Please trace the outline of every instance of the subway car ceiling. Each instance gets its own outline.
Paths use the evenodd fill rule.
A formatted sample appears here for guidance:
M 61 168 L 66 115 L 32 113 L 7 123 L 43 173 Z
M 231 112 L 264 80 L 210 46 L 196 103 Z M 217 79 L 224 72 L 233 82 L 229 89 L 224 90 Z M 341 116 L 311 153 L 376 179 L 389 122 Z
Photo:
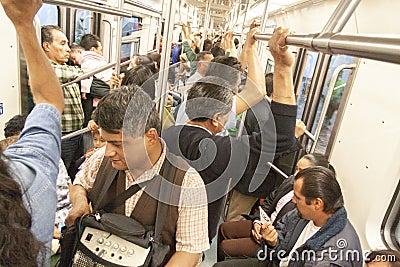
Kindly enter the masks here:
M 195 30 L 212 29 L 233 30 L 243 42 L 242 33 L 246 33 L 251 21 L 259 19 L 263 33 L 271 33 L 275 26 L 288 27 L 295 31 L 296 38 L 289 39 L 294 44 L 301 39 L 307 44 L 290 47 L 298 61 L 295 73 L 296 92 L 298 96 L 299 118 L 305 121 L 313 135 L 320 126 L 331 129 L 325 143 L 318 139 L 315 150 L 328 155 L 337 170 L 344 193 L 346 208 L 365 249 L 386 247 L 400 250 L 400 212 L 399 180 L 400 174 L 400 125 L 398 121 L 400 93 L 398 89 L 400 66 L 382 61 L 400 63 L 400 29 L 398 22 L 399 1 L 385 0 L 372 0 L 352 1 L 359 4 L 343 23 L 337 19 L 337 25 L 331 25 L 338 39 L 327 46 L 327 40 L 306 38 L 320 33 L 342 1 L 330 0 L 285 1 L 281 0 L 247 1 L 211 0 L 207 1 L 185 0 L 176 1 L 173 14 L 168 16 L 172 1 L 137 1 L 88 1 L 78 0 L 64 1 L 45 0 L 52 7 L 40 20 L 41 24 L 59 24 L 72 42 L 77 40 L 76 32 L 78 23 L 82 30 L 100 35 L 103 45 L 105 58 L 112 62 L 117 61 L 120 47 L 118 43 L 118 16 L 122 17 L 121 37 L 134 37 L 128 51 L 122 46 L 121 51 L 129 56 L 133 53 L 144 54 L 153 49 L 154 39 L 159 39 L 163 25 L 163 45 L 178 41 L 180 27 L 173 24 L 190 22 Z M 12 88 L 9 98 L 0 102 L 12 101 L 10 112 L 6 104 L 7 117 L 0 115 L 0 125 L 22 110 L 20 92 L 15 90 L 22 85 L 22 64 L 17 62 L 18 52 L 8 46 L 1 50 L 6 56 L 2 57 L 2 65 L 11 67 L 2 73 L 1 80 L 7 81 L 4 88 Z M 321 115 L 322 107 L 335 70 L 344 64 L 351 65 L 341 73 L 343 93 L 340 103 L 335 111 L 324 119 Z M 267 49 L 267 42 L 260 41 L 263 69 L 273 70 L 273 61 Z M 355 54 L 361 43 L 370 48 L 364 52 L 376 57 L 371 60 Z M 353 37 L 353 47 L 340 50 L 334 45 L 346 43 L 341 39 Z M 332 56 L 316 52 L 325 44 L 332 52 L 347 51 L 350 55 L 343 52 Z M 10 37 L 12 46 L 18 47 L 17 41 L 12 38 L 12 32 L 5 32 L 5 37 Z M 305 137 L 302 142 L 309 150 L 314 143 Z M 172 37 L 168 38 L 169 29 L 173 30 Z M 357 34 L 368 38 L 355 38 Z M 298 48 L 310 45 L 309 49 Z M 341 23 L 341 29 L 335 29 Z

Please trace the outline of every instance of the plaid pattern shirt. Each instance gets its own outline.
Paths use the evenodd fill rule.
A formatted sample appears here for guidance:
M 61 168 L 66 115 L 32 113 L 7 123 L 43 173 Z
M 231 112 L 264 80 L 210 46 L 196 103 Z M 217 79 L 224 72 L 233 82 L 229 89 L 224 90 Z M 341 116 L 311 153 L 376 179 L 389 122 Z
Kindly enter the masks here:
M 81 102 L 81 97 L 79 85 L 76 83 L 72 84 L 63 88 L 65 106 L 61 117 L 62 131 L 64 133 L 80 130 L 82 127 L 84 120 L 84 115 Z M 60 84 L 64 84 L 73 80 L 85 72 L 80 68 L 75 66 L 71 66 L 64 64 L 58 64 L 50 60 L 50 62 L 59 80 Z
M 183 251 L 191 253 L 200 253 L 209 249 L 208 232 L 208 222 L 207 199 L 205 187 L 203 180 L 196 170 L 189 168 L 185 175 L 183 180 L 178 208 L 179 217 L 178 218 L 176 232 L 176 251 Z M 78 172 L 74 181 L 74 185 L 80 185 L 85 188 L 88 192 L 92 189 L 94 182 L 105 152 L 105 147 L 100 149 L 90 157 L 84 168 Z M 162 139 L 163 149 L 162 154 L 152 169 L 148 170 L 135 179 L 128 170 L 125 171 L 126 175 L 126 189 L 136 183 L 140 183 L 144 181 L 149 180 L 158 174 L 165 159 L 166 153 L 166 144 Z M 143 188 L 125 202 L 125 215 L 130 216 L 143 192 Z

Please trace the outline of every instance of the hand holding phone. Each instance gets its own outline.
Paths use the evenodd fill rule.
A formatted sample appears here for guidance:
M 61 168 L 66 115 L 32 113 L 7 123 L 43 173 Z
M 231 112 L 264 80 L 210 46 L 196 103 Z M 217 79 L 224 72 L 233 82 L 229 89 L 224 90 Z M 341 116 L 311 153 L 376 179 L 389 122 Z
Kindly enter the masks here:
M 265 211 L 263 210 L 261 206 L 259 208 L 260 214 L 260 218 L 261 224 L 264 224 L 271 221 L 269 217 Z

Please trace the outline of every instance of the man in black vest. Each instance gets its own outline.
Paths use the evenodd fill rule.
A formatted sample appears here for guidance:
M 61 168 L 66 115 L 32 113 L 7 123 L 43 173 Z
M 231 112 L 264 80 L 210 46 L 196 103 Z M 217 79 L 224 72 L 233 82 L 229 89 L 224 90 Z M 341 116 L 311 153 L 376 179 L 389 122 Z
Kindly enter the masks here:
M 268 161 L 272 162 L 276 154 L 283 153 L 291 148 L 295 142 L 294 132 L 296 119 L 296 109 L 292 78 L 292 71 L 293 59 L 285 43 L 288 30 L 278 29 L 274 33 L 269 44 L 270 51 L 274 57 L 275 61 L 274 90 L 275 94 L 271 106 L 271 110 L 274 120 L 264 125 L 260 132 L 235 138 L 215 135 L 222 130 L 228 118 L 232 103 L 233 93 L 228 82 L 216 77 L 205 77 L 198 81 L 189 91 L 186 109 L 189 119 L 186 125 L 174 126 L 163 132 L 163 136 L 171 152 L 184 158 L 198 171 L 206 184 L 207 196 L 209 204 L 209 237 L 211 241 L 215 235 L 222 208 L 222 196 L 233 187 L 243 195 L 248 195 L 255 192 L 265 197 L 274 187 L 274 181 L 264 181 L 269 170 L 267 166 Z M 258 63 L 254 36 L 258 29 L 252 29 L 247 36 L 246 58 L 249 65 Z M 253 66 L 256 70 L 248 75 L 246 86 L 254 86 L 265 89 L 265 80 L 261 68 Z M 254 200 L 250 207 L 254 204 Z
M 147 185 L 130 198 L 126 200 L 124 205 L 115 208 L 113 212 L 129 216 L 146 226 L 155 225 L 157 217 L 157 205 L 159 195 L 152 194 L 154 187 L 158 185 L 153 178 L 159 175 L 166 177 L 173 169 L 175 177 L 173 183 L 179 188 L 180 193 L 174 203 L 169 202 L 168 213 L 162 233 L 162 243 L 169 245 L 171 250 L 170 257 L 167 266 L 195 266 L 199 262 L 201 253 L 209 248 L 207 229 L 207 201 L 204 183 L 199 174 L 182 160 L 178 171 L 176 161 L 172 161 L 172 155 L 168 154 L 165 143 L 159 136 L 161 125 L 155 105 L 146 93 L 136 86 L 129 86 L 114 90 L 100 101 L 98 106 L 93 115 L 95 123 L 100 127 L 101 135 L 107 142 L 106 147 L 101 149 L 91 156 L 82 169 L 77 175 L 70 196 L 73 207 L 66 221 L 66 225 L 71 225 L 77 217 L 90 212 L 89 201 L 100 210 L 106 202 L 113 199 L 133 184 L 139 184 L 145 181 L 150 181 Z M 116 170 L 111 184 L 104 198 L 97 203 L 97 199 L 112 169 Z

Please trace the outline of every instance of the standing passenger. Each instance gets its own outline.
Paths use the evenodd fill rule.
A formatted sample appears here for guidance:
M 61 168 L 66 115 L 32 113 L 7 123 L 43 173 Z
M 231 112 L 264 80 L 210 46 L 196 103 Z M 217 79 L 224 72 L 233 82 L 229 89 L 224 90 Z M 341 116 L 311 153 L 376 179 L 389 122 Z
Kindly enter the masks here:
M 83 70 L 78 67 L 66 65 L 71 51 L 68 45 L 68 39 L 62 31 L 60 27 L 52 25 L 42 26 L 41 33 L 42 47 L 50 62 L 59 80 L 59 83 L 63 84 L 71 81 L 84 73 Z M 76 83 L 63 87 L 65 106 L 61 119 L 62 127 L 62 134 L 65 135 L 78 130 L 82 129 L 84 121 L 84 113 L 82 107 L 80 89 L 78 83 Z M 72 180 L 74 175 L 75 164 L 71 164 L 83 154 L 83 151 L 81 145 L 81 136 L 77 136 L 67 140 L 62 141 L 62 145 L 61 158 L 62 158 Z
M 49 266 L 50 246 L 53 234 L 57 198 L 56 193 L 56 180 L 61 150 L 61 131 L 60 116 L 64 107 L 63 94 L 56 76 L 38 43 L 33 22 L 34 16 L 42 5 L 42 1 L 20 0 L 0 0 L 5 12 L 14 25 L 27 61 L 31 90 L 37 104 L 28 117 L 23 130 L 18 141 L 0 155 L 0 175 L 1 179 L 0 202 L 0 236 L 0 266 Z
M 186 111 L 190 120 L 184 125 L 173 126 L 162 133 L 171 152 L 187 159 L 194 168 L 198 170 L 206 185 L 209 204 L 209 232 L 210 242 L 215 235 L 222 207 L 222 197 L 226 192 L 229 179 L 232 178 L 232 185 L 236 184 L 240 179 L 246 179 L 249 185 L 253 177 L 257 175 L 265 177 L 266 173 L 255 173 L 259 162 L 273 158 L 275 150 L 280 153 L 285 151 L 295 143 L 294 133 L 296 114 L 296 107 L 291 74 L 293 59 L 287 48 L 283 46 L 288 32 L 280 29 L 275 31 L 270 43 L 270 48 L 275 60 L 275 67 L 279 74 L 275 75 L 275 91 L 279 98 L 272 102 L 271 107 L 275 120 L 277 140 L 275 137 L 275 128 L 263 128 L 262 132 L 251 135 L 245 135 L 237 139 L 232 139 L 228 136 L 214 136 L 223 129 L 231 111 L 234 92 L 227 81 L 218 77 L 208 76 L 195 83 L 189 91 Z M 246 50 L 249 68 L 255 68 L 258 61 L 253 35 L 259 30 L 255 28 L 248 33 Z M 258 71 L 253 71 L 247 80 L 246 87 L 255 87 L 265 92 L 264 76 L 258 67 Z M 254 101 L 259 102 L 259 95 L 265 96 L 260 92 L 254 89 L 252 96 L 244 100 L 239 95 L 237 101 L 243 103 L 242 109 Z M 246 207 L 255 203 L 252 197 L 251 201 L 241 201 Z M 239 74 L 236 79 L 239 81 Z M 266 165 L 266 161 L 261 164 Z

